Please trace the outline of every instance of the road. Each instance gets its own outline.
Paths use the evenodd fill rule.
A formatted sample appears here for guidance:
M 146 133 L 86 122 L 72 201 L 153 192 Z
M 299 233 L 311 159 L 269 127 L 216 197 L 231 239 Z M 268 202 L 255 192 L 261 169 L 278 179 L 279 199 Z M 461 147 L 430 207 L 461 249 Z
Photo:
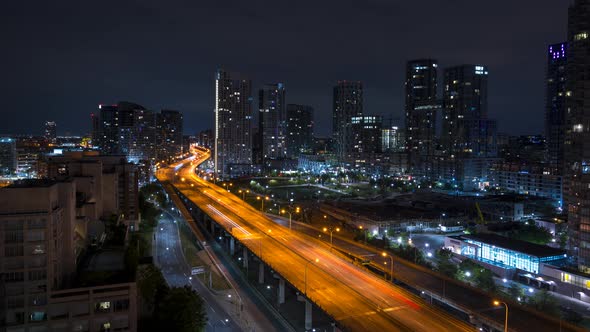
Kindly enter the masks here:
M 182 252 L 177 221 L 174 215 L 166 211 L 160 215 L 157 228 L 155 245 L 156 255 L 156 261 L 169 285 L 173 287 L 181 287 L 189 284 L 199 293 L 206 303 L 208 322 L 205 331 L 216 332 L 243 331 L 235 324 L 225 310 L 218 302 L 214 294 L 196 278 L 189 278 L 189 268 Z
M 227 191 L 197 177 L 194 172 L 195 167 L 208 158 L 210 154 L 200 152 L 194 158 L 158 171 L 157 176 L 160 181 L 171 183 L 219 224 L 261 258 L 277 272 L 336 320 L 338 324 L 346 329 L 357 331 L 475 331 L 474 327 L 453 317 L 442 311 L 425 303 L 422 299 L 369 273 L 331 253 L 327 247 L 316 244 L 305 235 L 283 228 Z
M 395 257 L 394 273 L 396 278 L 418 289 L 424 290 L 431 291 L 473 310 L 476 313 L 501 323 L 504 318 L 504 313 L 491 305 L 494 298 L 489 294 L 478 292 L 457 282 L 448 281 L 425 269 L 417 269 L 408 264 L 403 263 Z M 518 331 L 580 331 L 581 329 L 574 328 L 559 321 L 551 321 L 545 316 L 538 315 L 525 310 L 517 305 L 511 305 L 510 310 L 510 327 Z M 368 259 L 372 260 L 375 266 L 382 266 L 384 271 L 388 271 L 389 267 L 381 264 L 385 263 L 390 264 L 386 258 L 380 256 L 381 250 L 358 243 L 349 238 L 334 234 L 333 239 L 333 246 L 345 252 L 349 252 L 359 256 L 364 256 Z M 299 232 L 315 239 L 320 239 L 329 243 L 329 236 L 316 227 L 293 221 L 292 226 L 294 231 Z M 436 247 L 440 245 L 440 238 L 436 236 L 426 236 L 422 234 L 417 242 L 415 233 L 412 238 L 414 243 L 422 249 L 426 248 L 425 244 Z M 285 217 L 269 216 L 278 224 L 288 228 L 288 222 Z M 322 235 L 321 239 L 318 235 Z

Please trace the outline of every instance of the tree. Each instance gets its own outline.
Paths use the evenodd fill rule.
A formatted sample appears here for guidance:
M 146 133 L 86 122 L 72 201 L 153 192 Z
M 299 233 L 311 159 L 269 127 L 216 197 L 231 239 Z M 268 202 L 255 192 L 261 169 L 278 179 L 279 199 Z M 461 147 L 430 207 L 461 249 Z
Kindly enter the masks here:
M 205 326 L 207 322 L 207 318 L 203 299 L 193 290 L 187 286 L 182 287 L 175 287 L 168 290 L 157 307 L 156 312 L 156 316 L 159 324 L 164 330 L 182 332 L 204 331 Z
M 536 292 L 529 300 L 529 304 L 538 310 L 548 314 L 554 314 L 558 312 L 558 305 L 555 297 L 550 294 L 548 290 L 544 289 Z
M 538 244 L 544 245 L 550 242 L 553 236 L 546 228 L 540 227 L 530 223 L 534 222 L 529 220 L 529 225 L 524 225 L 520 227 L 517 231 L 511 233 L 511 238 Z
M 451 261 L 452 254 L 450 250 L 444 248 L 437 251 L 435 255 L 436 266 L 436 270 L 440 273 L 446 276 L 453 278 L 457 275 L 458 269 L 457 265 Z
M 168 289 L 166 282 L 160 270 L 152 264 L 147 265 L 142 265 L 138 272 L 137 283 L 141 301 L 141 308 L 140 312 L 141 316 L 152 316 L 153 313 L 156 306 L 156 300 L 162 296 L 157 296 L 158 293 L 166 293 Z
M 511 299 L 518 301 L 520 300 L 518 299 L 523 299 L 525 295 L 524 291 L 522 287 L 515 283 L 512 283 L 508 289 L 507 292 Z
M 496 287 L 495 283 L 493 279 L 493 273 L 490 269 L 481 268 L 477 274 L 476 272 L 475 282 L 476 286 L 481 289 L 490 292 L 494 292 L 496 291 Z
M 460 263 L 459 268 L 459 272 L 457 275 L 458 279 L 475 285 L 476 287 L 480 288 L 485 291 L 494 292 L 496 288 L 493 278 L 493 272 L 490 270 L 482 267 L 471 260 L 467 259 Z

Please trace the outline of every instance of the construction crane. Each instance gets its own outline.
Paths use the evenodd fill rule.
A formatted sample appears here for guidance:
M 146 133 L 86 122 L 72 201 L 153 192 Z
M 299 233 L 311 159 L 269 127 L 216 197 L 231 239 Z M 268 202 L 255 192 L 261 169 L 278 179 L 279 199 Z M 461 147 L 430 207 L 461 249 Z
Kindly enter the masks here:
M 478 220 L 477 224 L 481 224 L 481 225 L 485 224 L 485 222 L 478 202 L 476 202 L 475 204 L 478 214 L 479 218 L 479 222 Z

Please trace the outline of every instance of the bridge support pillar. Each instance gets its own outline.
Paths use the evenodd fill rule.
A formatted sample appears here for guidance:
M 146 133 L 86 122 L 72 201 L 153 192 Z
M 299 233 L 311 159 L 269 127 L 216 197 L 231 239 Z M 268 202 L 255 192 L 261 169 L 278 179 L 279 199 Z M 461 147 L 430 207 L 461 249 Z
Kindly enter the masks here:
M 264 282 L 264 262 L 261 260 L 260 259 L 259 265 L 259 269 L 258 282 L 259 284 L 263 284 Z
M 278 303 L 279 305 L 285 303 L 285 281 L 283 278 L 279 277 L 278 282 L 279 280 L 277 292 L 278 291 L 277 297 Z
M 230 237 L 230 244 L 229 242 L 230 248 L 230 255 L 232 255 L 233 256 L 235 252 L 235 241 L 234 237 Z
M 308 331 L 312 329 L 312 303 L 308 300 L 306 298 L 305 305 L 305 330 Z
M 243 249 L 243 267 L 246 269 L 248 269 L 248 251 L 247 247 L 244 246 Z
M 215 236 L 215 224 L 213 220 L 210 220 L 211 235 L 214 236 Z

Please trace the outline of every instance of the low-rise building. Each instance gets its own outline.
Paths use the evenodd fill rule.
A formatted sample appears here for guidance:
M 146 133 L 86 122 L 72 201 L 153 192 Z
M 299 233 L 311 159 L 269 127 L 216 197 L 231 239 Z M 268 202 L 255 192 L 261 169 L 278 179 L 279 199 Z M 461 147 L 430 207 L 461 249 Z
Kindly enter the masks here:
M 454 236 L 449 236 L 445 238 L 445 248 L 452 250 L 453 253 L 473 260 L 477 262 L 487 264 L 487 267 L 491 267 L 494 272 L 502 276 L 513 276 L 518 271 L 528 272 L 538 274 L 543 263 L 555 265 L 560 265 L 567 259 L 567 253 L 563 250 L 509 238 L 493 234 L 477 234 Z
M 524 166 L 517 163 L 503 163 L 494 165 L 493 174 L 493 182 L 492 186 L 505 190 L 521 194 L 547 198 L 551 200 L 556 207 L 561 207 L 563 204 L 563 197 L 562 193 L 563 189 L 562 176 L 547 168 L 540 166 Z

